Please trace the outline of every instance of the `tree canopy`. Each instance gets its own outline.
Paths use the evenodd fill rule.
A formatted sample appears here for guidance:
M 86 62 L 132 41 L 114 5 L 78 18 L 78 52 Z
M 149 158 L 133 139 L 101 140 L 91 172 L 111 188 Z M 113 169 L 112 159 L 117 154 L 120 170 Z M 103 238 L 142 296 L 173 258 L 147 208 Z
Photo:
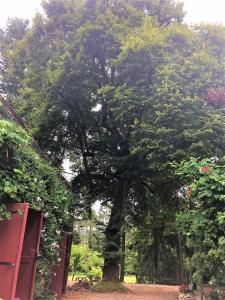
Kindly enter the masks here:
M 72 183 L 74 191 L 79 193 L 80 208 L 88 209 L 97 200 L 111 208 L 111 216 L 105 232 L 106 240 L 104 254 L 105 262 L 103 274 L 105 279 L 118 280 L 118 267 L 121 257 L 121 233 L 126 218 L 130 217 L 133 222 L 141 222 L 141 216 L 147 207 L 152 207 L 148 202 L 173 203 L 175 211 L 180 206 L 175 194 L 180 182 L 171 165 L 172 161 L 182 161 L 190 156 L 222 156 L 225 146 L 224 104 L 223 99 L 216 106 L 206 99 L 209 92 L 224 88 L 224 56 L 225 28 L 217 25 L 203 25 L 190 28 L 182 22 L 184 15 L 181 4 L 175 4 L 173 0 L 154 1 L 148 0 L 112 1 L 94 0 L 84 1 L 62 0 L 43 1 L 45 15 L 37 14 L 29 27 L 25 21 L 12 20 L 5 31 L 1 31 L 0 44 L 1 60 L 0 65 L 1 91 L 7 95 L 18 111 L 27 121 L 40 145 L 45 149 L 57 167 L 67 155 L 73 164 L 74 178 Z

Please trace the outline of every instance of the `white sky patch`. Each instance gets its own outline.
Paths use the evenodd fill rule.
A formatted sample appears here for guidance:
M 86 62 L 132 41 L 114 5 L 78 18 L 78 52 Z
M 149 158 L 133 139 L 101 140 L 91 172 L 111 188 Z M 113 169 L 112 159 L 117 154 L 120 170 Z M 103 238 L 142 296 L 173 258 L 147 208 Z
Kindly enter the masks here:
M 64 172 L 62 172 L 64 177 L 70 182 L 74 176 L 72 171 L 71 168 L 72 165 L 70 160 L 67 158 L 66 157 L 63 161 L 62 167 L 63 167 Z
M 225 26 L 225 0 L 189 0 L 181 1 L 183 0 L 178 0 L 176 1 L 183 2 L 184 2 L 184 10 L 185 10 L 187 14 L 186 15 L 185 21 L 190 24 L 193 23 L 207 22 L 216 23 L 223 23 Z
M 93 204 L 92 209 L 96 212 L 100 212 L 101 205 L 100 201 L 97 201 Z
M 223 23 L 225 26 L 225 0 L 175 0 L 180 2 L 184 2 L 185 6 L 184 7 L 187 14 L 185 19 L 189 24 L 194 23 L 206 22 Z M 8 17 L 16 17 L 32 19 L 36 12 L 41 10 L 41 4 L 42 0 L 0 0 L 0 26 L 4 26 Z
M 101 107 L 102 109 L 102 105 L 100 104 L 98 104 L 93 108 L 92 109 L 93 112 L 97 112 L 100 111 Z
M 17 17 L 27 19 L 32 19 L 36 12 L 41 11 L 41 0 L 0 0 L 0 27 L 4 26 L 8 18 L 15 17 Z

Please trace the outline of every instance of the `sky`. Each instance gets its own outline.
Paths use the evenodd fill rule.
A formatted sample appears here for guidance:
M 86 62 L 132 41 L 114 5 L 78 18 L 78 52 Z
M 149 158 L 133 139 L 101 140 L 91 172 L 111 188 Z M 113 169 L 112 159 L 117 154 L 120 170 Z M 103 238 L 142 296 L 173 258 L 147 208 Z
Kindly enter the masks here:
M 185 3 L 185 10 L 187 13 L 186 18 L 186 22 L 190 23 L 208 22 L 212 22 L 223 23 L 225 26 L 225 0 L 176 0 Z M 41 9 L 41 0 L 0 0 L 0 26 L 4 26 L 5 23 L 8 17 L 19 17 L 31 19 L 35 12 Z
M 208 22 L 223 23 L 225 26 L 225 0 L 186 0 L 182 1 L 180 0 L 180 2 L 184 2 L 184 8 L 187 14 L 186 15 L 186 19 L 185 19 L 189 24 L 194 23 L 204 22 Z
M 34 15 L 36 11 L 40 10 L 41 6 L 41 0 L 0 0 L 0 26 L 4 26 L 5 23 L 8 17 L 15 17 L 26 18 L 31 19 Z

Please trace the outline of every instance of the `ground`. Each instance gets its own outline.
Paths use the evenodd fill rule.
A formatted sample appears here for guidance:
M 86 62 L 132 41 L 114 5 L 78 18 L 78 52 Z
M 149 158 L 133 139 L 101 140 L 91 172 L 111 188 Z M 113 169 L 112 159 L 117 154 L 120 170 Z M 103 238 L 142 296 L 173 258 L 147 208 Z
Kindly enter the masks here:
M 109 293 L 105 294 L 101 293 L 79 292 L 69 292 L 66 297 L 66 299 L 75 300 L 178 300 L 178 287 L 174 286 L 156 285 L 146 285 L 130 284 L 126 284 L 127 288 L 131 291 L 127 293 Z

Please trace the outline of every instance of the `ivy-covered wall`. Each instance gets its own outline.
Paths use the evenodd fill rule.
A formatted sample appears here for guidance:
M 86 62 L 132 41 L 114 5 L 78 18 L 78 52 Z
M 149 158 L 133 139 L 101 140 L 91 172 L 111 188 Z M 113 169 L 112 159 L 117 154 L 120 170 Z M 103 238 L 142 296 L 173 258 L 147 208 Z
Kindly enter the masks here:
M 42 230 L 42 234 L 40 250 L 40 259 L 38 265 L 38 271 L 36 283 L 36 296 L 45 293 L 43 290 L 45 283 L 50 280 L 53 266 L 57 261 L 61 236 L 61 232 L 71 223 L 72 217 L 72 194 L 66 187 L 60 178 L 59 171 L 54 168 L 40 157 L 30 146 L 31 138 L 26 131 L 16 124 L 10 121 L 2 119 L 0 122 L 0 210 L 0 220 L 6 218 L 10 218 L 10 214 L 6 211 L 4 203 L 10 202 L 28 202 L 31 208 L 40 211 L 44 211 L 44 221 Z

